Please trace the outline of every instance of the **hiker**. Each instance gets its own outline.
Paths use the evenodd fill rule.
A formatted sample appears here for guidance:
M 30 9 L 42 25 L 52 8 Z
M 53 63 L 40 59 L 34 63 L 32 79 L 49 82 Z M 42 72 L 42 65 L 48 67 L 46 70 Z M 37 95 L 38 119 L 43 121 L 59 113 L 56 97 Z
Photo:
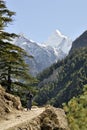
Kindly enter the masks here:
M 28 92 L 26 96 L 27 102 L 27 110 L 31 110 L 32 104 L 33 94 L 30 92 Z

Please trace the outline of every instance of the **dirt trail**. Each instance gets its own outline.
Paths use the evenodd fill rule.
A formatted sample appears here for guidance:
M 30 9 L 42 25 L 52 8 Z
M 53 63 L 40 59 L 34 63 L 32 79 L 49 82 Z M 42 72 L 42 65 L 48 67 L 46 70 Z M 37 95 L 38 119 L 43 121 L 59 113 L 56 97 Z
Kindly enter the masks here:
M 24 122 L 28 120 L 28 121 L 36 117 L 42 113 L 45 109 L 44 107 L 42 108 L 32 108 L 32 110 L 28 111 L 25 110 L 21 111 L 17 111 L 14 113 L 7 116 L 5 120 L 0 120 L 0 130 L 7 130 L 7 129 L 17 125 Z

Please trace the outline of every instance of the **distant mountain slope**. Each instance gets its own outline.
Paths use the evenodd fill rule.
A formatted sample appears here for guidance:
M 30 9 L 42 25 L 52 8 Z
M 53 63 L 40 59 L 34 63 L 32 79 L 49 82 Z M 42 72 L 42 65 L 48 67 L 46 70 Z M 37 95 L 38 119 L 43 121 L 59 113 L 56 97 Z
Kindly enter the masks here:
M 80 48 L 83 47 L 87 46 L 87 31 L 85 31 L 82 35 L 77 38 L 72 44 L 72 46 L 70 52 L 71 53 L 75 50 Z
M 39 92 L 36 98 L 36 103 L 37 101 L 39 105 L 44 105 L 42 104 L 50 103 L 57 107 L 60 106 L 61 106 L 62 103 L 65 102 L 69 101 L 73 96 L 76 96 L 83 91 L 82 90 L 83 85 L 87 83 L 87 47 L 84 48 L 80 49 L 75 53 L 72 54 L 68 56 L 64 59 L 53 65 L 49 68 L 45 70 L 39 75 L 38 76 L 38 80 L 39 78 L 40 82 L 38 86 Z
M 57 30 L 56 31 L 50 38 L 51 39 L 46 42 L 42 44 L 40 44 L 28 39 L 22 35 L 21 35 L 17 38 L 15 39 L 14 44 L 19 46 L 25 50 L 26 52 L 34 57 L 34 59 L 29 59 L 31 60 L 26 59 L 28 64 L 30 65 L 30 71 L 33 76 L 37 75 L 40 72 L 54 63 L 58 61 L 56 60 L 62 59 L 68 54 L 70 49 L 72 45 L 72 41 L 70 39 L 63 35 Z

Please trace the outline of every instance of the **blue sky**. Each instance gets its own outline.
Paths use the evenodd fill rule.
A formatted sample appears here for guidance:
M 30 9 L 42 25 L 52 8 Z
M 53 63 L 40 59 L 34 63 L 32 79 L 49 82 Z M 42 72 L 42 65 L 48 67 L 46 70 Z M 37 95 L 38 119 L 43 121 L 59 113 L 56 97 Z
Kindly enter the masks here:
M 61 31 L 62 33 L 63 34 L 69 37 L 73 40 L 76 38 L 86 30 L 87 30 L 87 0 L 6 0 L 7 5 L 8 9 L 9 9 L 16 12 L 16 14 L 14 18 L 14 22 L 9 26 L 8 26 L 7 30 L 10 32 L 14 32 L 18 34 L 20 33 L 24 33 L 27 37 L 33 40 L 38 42 L 42 42 L 47 41 L 48 37 L 57 29 Z

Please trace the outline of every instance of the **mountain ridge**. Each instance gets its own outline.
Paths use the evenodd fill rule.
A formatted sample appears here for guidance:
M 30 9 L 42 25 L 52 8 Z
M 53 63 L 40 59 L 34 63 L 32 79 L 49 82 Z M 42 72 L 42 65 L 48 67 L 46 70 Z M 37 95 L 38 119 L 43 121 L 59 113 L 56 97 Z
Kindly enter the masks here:
M 68 54 L 70 49 L 72 45 L 72 44 L 71 40 L 70 42 L 67 41 L 69 41 L 67 37 L 63 35 L 57 30 L 56 31 L 53 36 L 53 40 L 50 42 L 54 44 L 52 45 L 51 45 L 46 42 L 45 42 L 41 44 L 26 38 L 24 35 L 19 35 L 19 37 L 14 40 L 14 44 L 21 47 L 22 48 L 29 54 L 33 56 L 35 58 L 33 59 L 28 60 L 27 58 L 27 62 L 30 66 L 30 73 L 34 76 L 35 76 L 40 72 L 54 63 L 58 61 L 56 60 L 60 60 L 64 58 Z M 61 39 L 59 44 L 58 39 Z M 56 32 L 56 37 L 55 35 Z M 55 41 L 55 45 L 54 43 Z M 65 50 L 66 48 L 66 52 Z
M 87 30 L 85 31 L 77 38 L 75 38 L 77 39 L 73 41 L 71 49 L 69 53 L 71 54 L 71 53 L 77 49 L 79 49 L 83 47 L 86 47 L 87 45 Z
M 54 64 L 49 68 L 48 68 L 38 75 L 38 77 L 37 77 L 39 81 L 38 87 L 39 91 L 38 95 L 37 95 L 35 100 L 39 105 L 43 105 L 47 103 L 51 103 L 50 104 L 55 106 L 56 107 L 62 107 L 62 103 L 69 101 L 73 96 L 76 96 L 82 92 L 82 88 L 84 84 L 87 84 L 87 51 L 87 47 L 85 47 L 70 55 L 69 55 L 64 59 Z

